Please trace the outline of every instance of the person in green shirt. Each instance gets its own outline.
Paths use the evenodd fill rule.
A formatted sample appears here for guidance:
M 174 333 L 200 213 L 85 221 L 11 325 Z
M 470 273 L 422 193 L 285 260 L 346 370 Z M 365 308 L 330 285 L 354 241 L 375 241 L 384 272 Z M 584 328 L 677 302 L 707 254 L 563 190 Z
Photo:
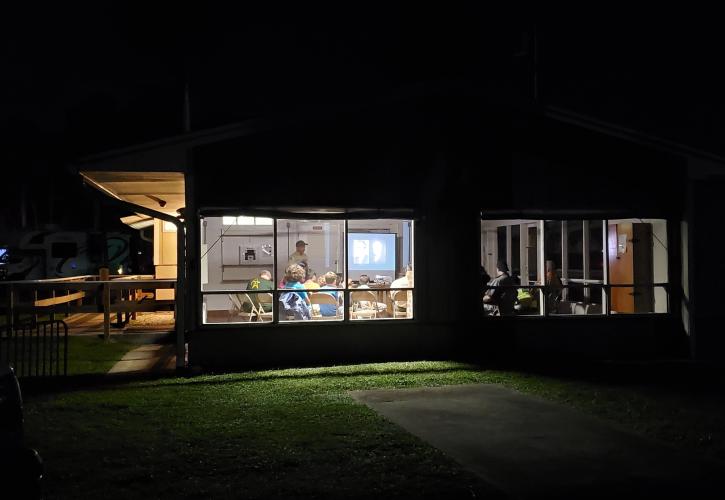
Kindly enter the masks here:
M 273 290 L 273 284 L 271 280 L 271 272 L 267 270 L 263 270 L 258 276 L 248 282 L 245 290 Z M 257 295 L 259 294 L 250 294 L 250 297 L 257 307 L 262 307 L 263 312 L 272 312 L 272 303 L 266 303 L 260 304 Z M 244 307 L 245 312 L 250 312 L 251 308 L 249 304 L 245 302 Z

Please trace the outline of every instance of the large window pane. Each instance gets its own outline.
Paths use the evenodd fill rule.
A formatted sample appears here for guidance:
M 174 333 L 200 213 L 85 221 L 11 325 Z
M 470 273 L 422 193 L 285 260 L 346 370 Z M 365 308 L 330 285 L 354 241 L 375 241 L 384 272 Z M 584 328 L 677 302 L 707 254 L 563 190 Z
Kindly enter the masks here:
M 567 227 L 567 260 L 568 262 L 567 275 L 569 279 L 584 279 L 583 262 L 583 224 L 581 220 L 568 220 L 566 225 Z
M 413 237 L 413 223 L 409 220 L 387 219 L 348 221 L 348 233 L 347 238 L 348 258 L 347 263 L 349 290 L 349 312 L 351 320 L 380 319 L 413 319 L 414 258 Z
M 259 307 L 258 297 L 253 297 L 253 301 L 248 300 L 243 292 L 250 291 L 249 299 L 257 291 L 274 289 L 274 251 L 272 226 L 257 226 L 253 217 L 231 215 L 222 217 L 206 217 L 201 220 L 201 292 L 227 291 L 231 293 L 205 295 L 203 305 L 205 322 L 239 322 L 240 318 L 249 319 L 248 311 L 250 303 L 256 304 L 252 321 L 271 321 L 271 308 L 268 304 L 264 306 L 264 314 L 256 314 Z M 244 314 L 233 314 L 235 310 Z M 239 224 L 240 220 L 248 224 Z
M 481 264 L 488 276 L 488 284 L 482 283 L 483 304 L 485 313 L 492 316 L 521 315 L 540 315 L 541 292 L 537 288 L 529 286 L 539 284 L 539 267 L 540 237 L 538 229 L 539 221 L 518 219 L 504 220 L 489 220 L 483 219 L 481 225 L 481 239 L 482 253 Z
M 344 233 L 344 220 L 277 219 L 277 287 L 282 290 L 295 290 L 282 292 L 279 297 L 280 305 L 280 321 L 341 320 L 343 315 L 337 313 L 342 309 L 344 295 L 341 291 L 345 284 L 344 263 L 345 248 Z M 330 291 L 321 296 L 311 293 L 324 288 Z M 333 304 L 329 298 L 333 298 L 337 304 Z

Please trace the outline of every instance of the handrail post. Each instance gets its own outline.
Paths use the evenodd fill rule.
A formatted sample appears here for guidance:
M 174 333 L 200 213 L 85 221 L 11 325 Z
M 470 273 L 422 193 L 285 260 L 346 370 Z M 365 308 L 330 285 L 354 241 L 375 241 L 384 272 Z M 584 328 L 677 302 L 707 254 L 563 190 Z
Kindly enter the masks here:
M 51 308 L 50 316 L 50 320 L 51 322 L 55 320 L 55 303 Z M 52 298 L 55 299 L 56 297 L 56 292 L 54 288 L 52 291 Z
M 108 283 L 109 279 L 109 270 L 106 266 L 99 269 L 100 280 L 103 282 L 102 289 L 104 319 L 104 339 L 106 342 L 110 341 L 110 284 Z
M 7 334 L 9 340 L 12 336 L 12 334 L 14 327 L 14 287 L 11 283 L 8 288 L 8 302 L 6 312 L 6 318 Z
M 37 325 L 38 321 L 38 316 L 36 306 L 36 304 L 38 300 L 38 289 L 34 287 L 33 292 L 34 299 L 33 308 L 33 323 Z

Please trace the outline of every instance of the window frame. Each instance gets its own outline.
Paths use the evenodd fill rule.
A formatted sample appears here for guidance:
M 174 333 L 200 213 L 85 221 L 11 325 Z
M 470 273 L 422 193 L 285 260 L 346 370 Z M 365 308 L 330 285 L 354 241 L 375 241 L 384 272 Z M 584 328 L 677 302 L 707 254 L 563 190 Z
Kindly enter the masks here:
M 609 218 L 599 218 L 605 215 L 593 216 L 558 214 L 546 219 L 549 214 L 538 214 L 532 217 L 525 214 L 494 214 L 486 215 L 482 210 L 480 216 L 481 223 L 488 221 L 494 223 L 501 221 L 510 222 L 517 220 L 525 221 L 518 225 L 529 224 L 533 220 L 542 231 L 538 241 L 542 244 L 537 256 L 539 261 L 546 261 L 546 221 L 557 221 L 561 223 L 562 247 L 562 281 L 566 280 L 562 290 L 565 298 L 571 283 L 584 286 L 587 298 L 591 292 L 591 286 L 602 286 L 602 312 L 598 314 L 550 314 L 542 297 L 543 291 L 546 287 L 543 283 L 525 287 L 536 290 L 538 296 L 539 314 L 497 316 L 487 315 L 481 303 L 480 315 L 485 318 L 546 318 L 550 317 L 563 318 L 602 318 L 621 317 L 626 318 L 637 317 L 672 316 L 672 287 L 670 282 L 672 274 L 672 255 L 667 244 L 667 282 L 656 282 L 641 284 L 612 284 L 610 280 L 609 257 L 609 242 L 608 227 L 611 220 L 642 219 L 658 219 L 664 222 L 668 243 L 671 239 L 672 221 L 666 217 L 635 217 L 628 214 L 608 214 Z M 619 313 L 611 311 L 611 288 L 642 288 L 642 287 L 652 288 L 653 292 L 658 288 L 664 288 L 666 295 L 666 312 L 647 312 Z M 582 279 L 573 279 L 568 277 L 568 223 L 573 221 L 582 222 Z M 588 277 L 591 275 L 589 251 L 589 221 L 601 220 L 603 237 L 603 280 L 593 280 Z M 511 248 L 511 229 L 514 224 L 502 224 L 495 227 L 506 226 L 506 245 L 508 262 L 510 262 Z M 522 288 L 521 284 L 512 286 L 506 288 Z M 482 238 L 485 231 L 481 231 Z
M 358 289 L 348 287 L 348 251 L 347 238 L 350 221 L 390 220 L 410 222 L 410 244 L 409 259 L 412 267 L 415 268 L 415 228 L 416 220 L 411 213 L 409 216 L 398 216 L 358 217 L 354 218 L 344 217 L 345 213 L 288 213 L 261 214 L 254 210 L 213 210 L 208 213 L 200 212 L 197 217 L 198 228 L 203 234 L 207 218 L 215 217 L 230 217 L 232 212 L 249 214 L 247 216 L 255 218 L 255 228 L 257 218 L 272 220 L 273 234 L 274 256 L 272 267 L 274 289 L 259 291 L 234 288 L 219 290 L 202 290 L 201 277 L 201 263 L 198 270 L 199 288 L 196 292 L 199 298 L 197 327 L 201 328 L 224 329 L 235 328 L 241 325 L 246 325 L 263 328 L 280 326 L 329 325 L 372 323 L 384 322 L 389 323 L 418 323 L 418 315 L 416 310 L 417 298 L 415 287 L 393 288 L 384 289 L 389 293 L 393 290 L 400 291 L 408 291 L 412 293 L 412 316 L 403 318 L 350 319 L 350 295 Z M 344 251 L 344 287 L 332 289 L 343 294 L 343 319 L 311 321 L 306 320 L 280 321 L 278 296 L 291 290 L 278 287 L 277 273 L 278 241 L 278 220 L 323 220 L 344 222 L 342 243 Z M 204 307 L 205 295 L 222 295 L 231 293 L 271 293 L 273 309 L 272 321 L 233 322 L 215 323 L 205 322 Z M 222 227 L 231 226 L 222 223 Z M 198 261 L 202 262 L 204 255 Z

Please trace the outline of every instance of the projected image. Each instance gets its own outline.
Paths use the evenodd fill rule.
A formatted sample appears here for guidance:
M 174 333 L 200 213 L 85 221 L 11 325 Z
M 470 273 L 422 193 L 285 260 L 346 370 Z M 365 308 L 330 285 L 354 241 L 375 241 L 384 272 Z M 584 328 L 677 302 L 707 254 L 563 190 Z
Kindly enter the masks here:
M 382 271 L 394 271 L 396 267 L 396 234 L 390 233 L 349 233 L 348 236 L 349 259 L 348 263 L 350 271 Z
M 381 264 L 385 262 L 386 256 L 386 249 L 382 242 L 378 240 L 374 240 L 372 244 L 372 262 L 375 264 Z
M 363 239 L 353 239 L 352 252 L 353 264 L 358 265 L 365 265 L 370 263 L 370 257 L 369 240 Z

